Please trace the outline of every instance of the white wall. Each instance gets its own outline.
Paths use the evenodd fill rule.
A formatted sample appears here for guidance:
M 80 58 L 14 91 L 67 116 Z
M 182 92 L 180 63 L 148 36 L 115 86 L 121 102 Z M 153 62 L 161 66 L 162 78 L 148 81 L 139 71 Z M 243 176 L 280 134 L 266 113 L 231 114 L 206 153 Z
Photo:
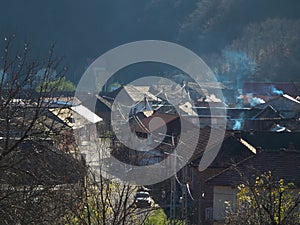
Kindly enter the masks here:
M 226 201 L 230 201 L 234 203 L 235 206 L 236 202 L 236 196 L 238 192 L 238 190 L 234 188 L 226 186 L 216 186 L 214 187 L 213 206 L 213 216 L 214 220 L 223 220 L 225 215 L 226 204 L 225 203 Z

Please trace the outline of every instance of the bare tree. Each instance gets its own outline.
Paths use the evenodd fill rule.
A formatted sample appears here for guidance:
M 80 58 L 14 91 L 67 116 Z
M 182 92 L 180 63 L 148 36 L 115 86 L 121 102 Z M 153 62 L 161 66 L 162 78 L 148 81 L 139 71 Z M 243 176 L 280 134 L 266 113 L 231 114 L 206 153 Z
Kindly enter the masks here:
M 227 224 L 265 224 L 276 225 L 299 224 L 300 220 L 299 206 L 300 204 L 300 193 L 293 183 L 285 184 L 283 179 L 277 180 L 273 177 L 271 172 L 262 174 L 256 178 L 254 182 L 244 177 L 245 182 L 239 186 L 239 190 L 236 210 L 232 204 L 233 203 L 228 202 L 227 213 Z
M 59 83 L 67 69 L 61 66 L 61 58 L 55 59 L 54 54 L 54 46 L 50 47 L 49 55 L 44 59 L 34 59 L 31 54 L 30 47 L 26 42 L 21 50 L 16 47 L 16 37 L 4 37 L 4 46 L 1 56 L 0 66 L 1 70 L 0 75 L 0 188 L 0 215 L 2 224 L 56 224 L 64 215 L 66 208 L 73 204 L 74 200 L 72 196 L 77 195 L 84 170 L 79 160 L 67 154 L 69 147 L 65 145 L 60 149 L 56 148 L 58 143 L 63 143 L 62 134 L 71 135 L 71 130 L 55 117 L 49 110 L 57 98 L 61 94 L 56 92 L 57 86 L 51 86 L 51 81 L 55 80 Z M 39 70 L 43 73 L 38 75 Z
M 111 225 L 143 224 L 144 224 L 146 219 L 150 214 L 154 208 L 153 207 L 145 208 L 139 208 L 135 203 L 135 195 L 139 187 L 134 185 L 124 183 L 115 177 L 108 177 L 107 171 L 103 168 L 108 165 L 104 161 L 108 162 L 111 152 L 109 147 L 111 139 L 101 138 L 94 142 L 97 144 L 93 148 L 95 155 L 91 151 L 90 153 L 94 163 L 88 163 L 87 168 L 92 167 L 97 168 L 96 170 L 90 168 L 85 180 L 84 191 L 83 197 L 82 197 L 80 202 L 67 214 L 66 219 L 68 224 L 82 224 Z

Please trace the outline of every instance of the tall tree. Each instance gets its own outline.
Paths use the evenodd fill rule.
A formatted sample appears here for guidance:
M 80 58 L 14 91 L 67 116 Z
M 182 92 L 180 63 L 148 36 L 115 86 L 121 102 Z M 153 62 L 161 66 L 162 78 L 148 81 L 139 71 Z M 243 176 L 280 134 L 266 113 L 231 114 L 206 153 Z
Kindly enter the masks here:
M 55 86 L 49 87 L 49 83 L 51 76 L 51 71 L 56 70 L 59 77 L 65 73 L 66 69 L 60 65 L 61 60 L 54 57 L 54 47 L 50 48 L 49 55 L 44 59 L 35 59 L 30 53 L 30 47 L 26 42 L 21 49 L 16 46 L 15 37 L 4 37 L 4 47 L 1 53 L 0 96 L 0 208 L 1 224 L 38 224 L 59 223 L 66 209 L 76 198 L 71 197 L 77 194 L 84 171 L 80 162 L 72 156 L 65 153 L 69 151 L 66 145 L 59 149 L 57 143 L 63 143 L 64 135 L 71 131 L 48 112 L 53 100 L 60 96 Z M 41 68 L 45 68 L 43 75 L 37 79 L 36 74 Z
M 254 61 L 258 64 L 256 76 L 256 79 L 267 79 L 280 81 L 282 79 L 286 79 L 284 75 L 288 74 L 291 80 L 294 80 L 298 78 L 298 73 L 300 69 L 300 50 L 299 46 L 300 38 L 300 20 L 293 20 L 281 19 L 275 18 L 277 19 L 268 19 L 260 23 L 251 23 L 245 28 L 240 38 L 233 41 L 226 49 L 243 52 Z
M 279 225 L 300 224 L 300 218 L 299 208 L 300 202 L 300 193 L 293 183 L 285 184 L 284 179 L 277 180 L 273 177 L 271 172 L 258 176 L 254 182 L 245 178 L 245 183 L 239 186 L 239 192 L 237 198 L 237 205 L 234 207 L 229 201 L 227 204 L 227 224 L 235 225 L 236 224 L 243 224 L 248 225 L 252 224 L 265 225 Z

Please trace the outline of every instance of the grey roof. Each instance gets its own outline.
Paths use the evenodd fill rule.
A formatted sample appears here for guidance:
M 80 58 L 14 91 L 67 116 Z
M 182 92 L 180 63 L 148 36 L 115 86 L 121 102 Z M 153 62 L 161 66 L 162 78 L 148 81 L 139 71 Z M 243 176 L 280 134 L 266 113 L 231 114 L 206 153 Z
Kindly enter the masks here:
M 273 99 L 263 104 L 257 105 L 255 108 L 263 109 L 270 105 L 271 106 L 284 117 L 287 118 L 294 118 L 299 110 L 300 110 L 300 102 L 294 98 L 286 94 L 283 94 L 283 95 Z
M 123 87 L 124 89 L 132 100 L 135 102 L 136 102 L 140 101 L 144 99 L 145 96 L 148 101 L 160 101 L 160 99 L 150 92 L 149 93 L 150 86 L 139 86 L 127 85 Z

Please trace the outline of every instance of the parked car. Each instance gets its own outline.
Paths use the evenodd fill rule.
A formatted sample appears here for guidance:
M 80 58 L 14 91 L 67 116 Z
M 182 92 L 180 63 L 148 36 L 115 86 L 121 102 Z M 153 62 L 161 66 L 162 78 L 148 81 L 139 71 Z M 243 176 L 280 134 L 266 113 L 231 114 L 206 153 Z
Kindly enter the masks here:
M 151 207 L 154 201 L 153 200 L 150 196 L 149 192 L 145 191 L 138 191 L 136 194 L 135 199 L 135 203 L 136 207 L 142 208 Z

